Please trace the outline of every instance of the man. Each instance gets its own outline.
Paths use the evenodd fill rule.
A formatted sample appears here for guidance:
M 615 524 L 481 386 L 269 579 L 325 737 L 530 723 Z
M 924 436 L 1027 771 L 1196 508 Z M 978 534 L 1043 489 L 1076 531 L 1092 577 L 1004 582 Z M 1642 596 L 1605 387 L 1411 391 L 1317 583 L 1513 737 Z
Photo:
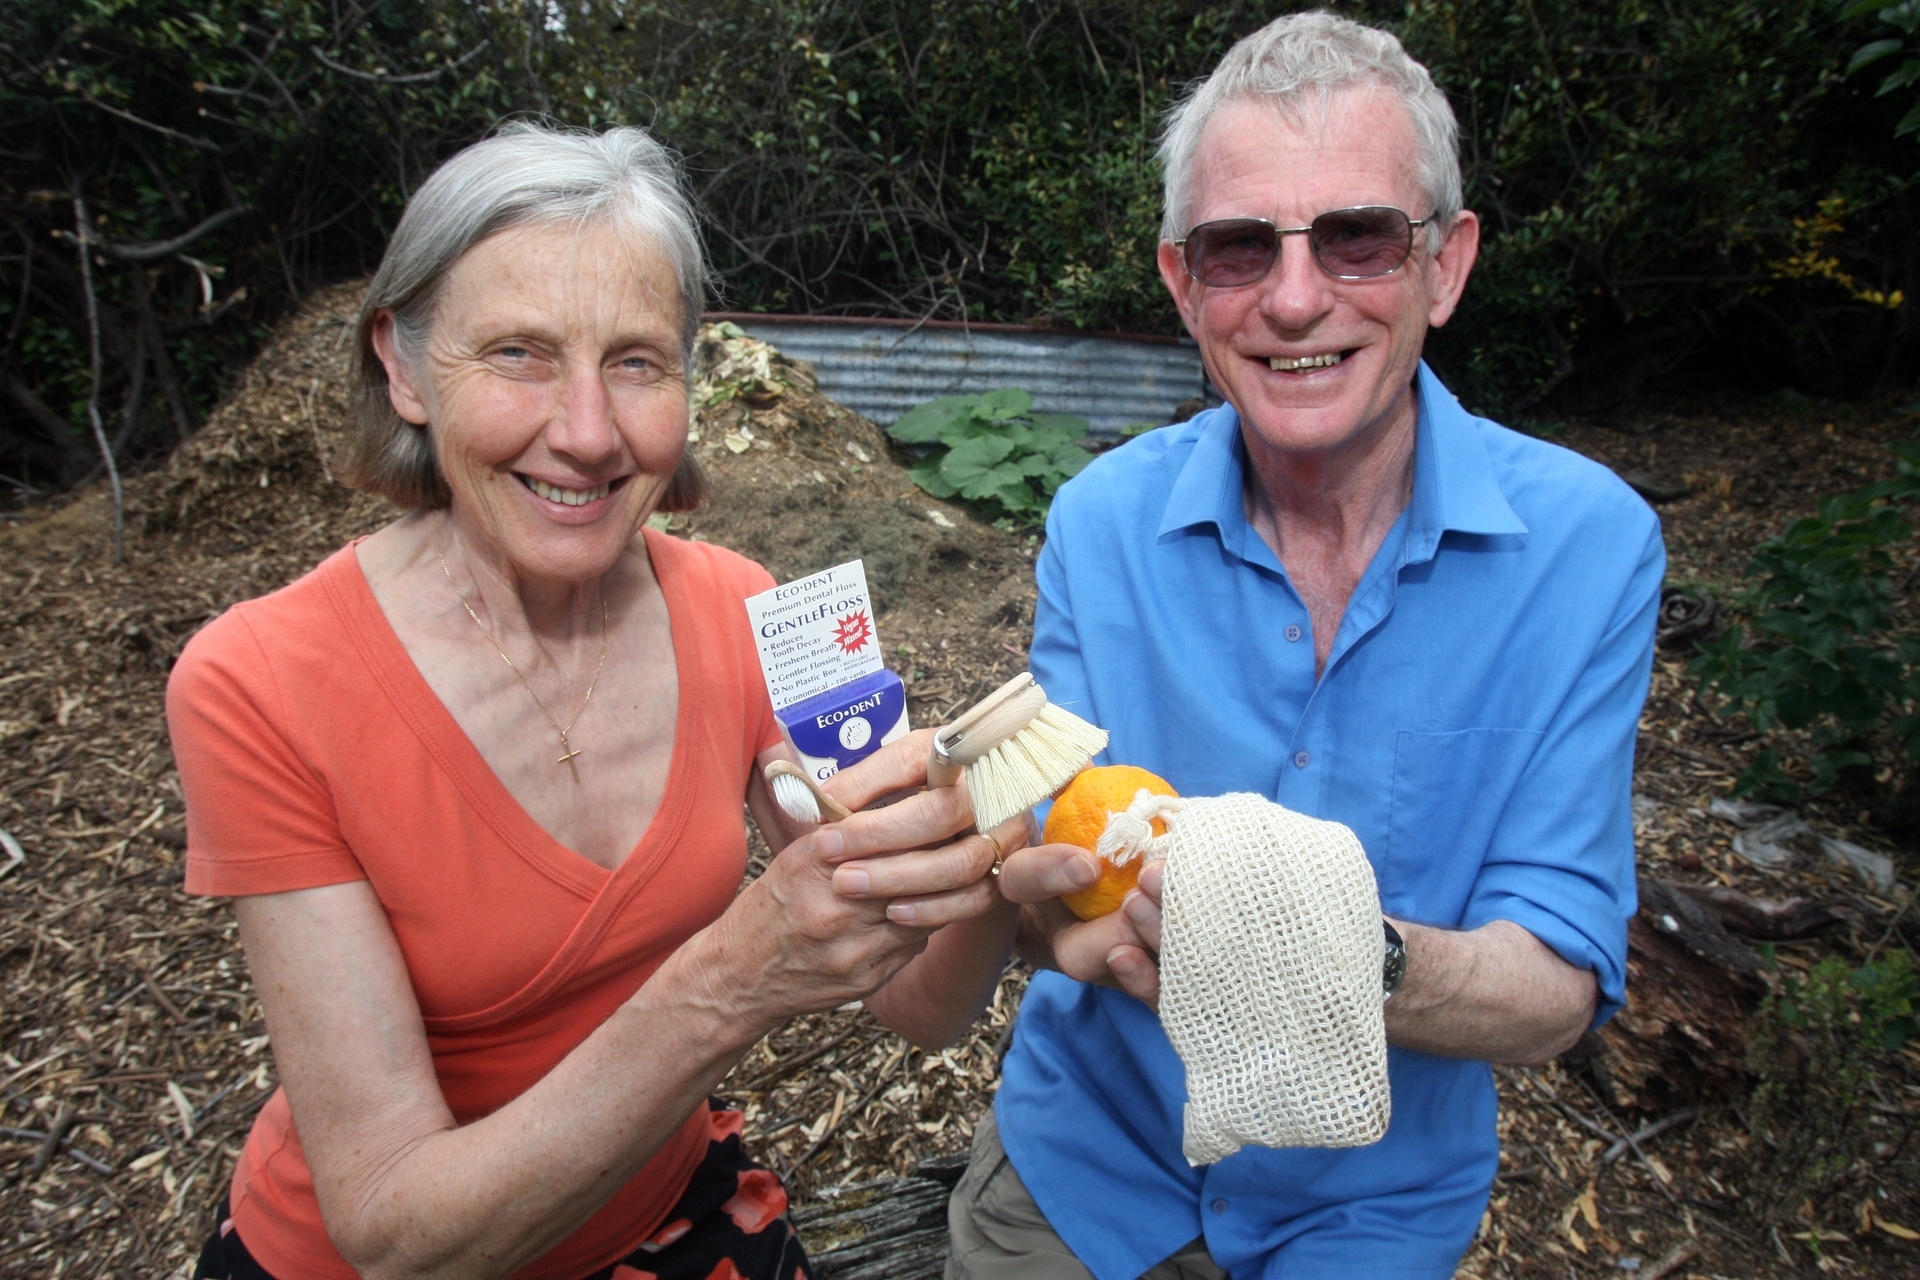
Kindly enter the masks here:
M 1354 829 L 1374 866 L 1389 930 L 1404 940 L 1404 975 L 1386 1001 L 1393 1120 L 1379 1144 L 1342 1150 L 1247 1148 L 1213 1166 L 1190 1168 L 1180 1154 L 1185 1075 L 1156 1018 L 1159 865 L 1151 864 L 1120 913 L 1082 925 L 1052 898 L 1093 879 L 1091 857 L 1061 845 L 1011 855 L 1002 884 L 1026 908 L 1022 951 L 1036 968 L 996 1100 L 951 1208 L 954 1277 L 1099 1277 L 1451 1276 L 1483 1213 L 1499 1157 L 1490 1062 L 1544 1062 L 1622 1002 L 1626 921 L 1635 906 L 1629 779 L 1665 558 L 1655 516 L 1603 467 L 1466 413 L 1419 358 L 1427 329 L 1451 316 L 1478 253 L 1478 220 L 1462 204 L 1454 119 L 1445 99 L 1391 36 L 1323 13 L 1283 18 L 1239 44 L 1173 115 L 1164 144 L 1167 216 L 1158 265 L 1227 405 L 1101 457 L 1058 495 L 1041 561 L 1032 669 L 1053 698 L 1111 731 L 1108 760 L 1151 768 L 1188 796 L 1250 791 Z

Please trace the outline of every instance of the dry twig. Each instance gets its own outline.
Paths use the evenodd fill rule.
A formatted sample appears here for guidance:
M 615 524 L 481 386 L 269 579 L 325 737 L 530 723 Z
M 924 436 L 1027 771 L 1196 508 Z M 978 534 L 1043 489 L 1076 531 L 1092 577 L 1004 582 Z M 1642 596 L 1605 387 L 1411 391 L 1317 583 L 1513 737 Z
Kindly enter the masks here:
M 104 429 L 99 406 L 102 371 L 98 301 L 93 283 L 91 246 L 93 242 L 84 198 L 76 191 L 72 198 L 75 221 L 76 253 L 80 264 L 89 340 L 89 383 L 87 410 L 90 425 L 110 483 L 113 514 L 113 563 L 118 564 L 124 559 L 124 494 L 113 450 Z

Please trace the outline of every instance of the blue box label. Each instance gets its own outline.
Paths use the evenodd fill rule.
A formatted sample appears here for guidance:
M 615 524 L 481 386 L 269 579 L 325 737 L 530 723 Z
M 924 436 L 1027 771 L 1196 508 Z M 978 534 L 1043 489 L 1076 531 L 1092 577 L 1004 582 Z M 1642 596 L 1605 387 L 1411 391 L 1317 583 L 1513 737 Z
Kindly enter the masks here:
M 820 781 L 868 756 L 909 731 L 904 685 L 894 672 L 883 669 L 778 710 L 776 714 L 810 774 Z

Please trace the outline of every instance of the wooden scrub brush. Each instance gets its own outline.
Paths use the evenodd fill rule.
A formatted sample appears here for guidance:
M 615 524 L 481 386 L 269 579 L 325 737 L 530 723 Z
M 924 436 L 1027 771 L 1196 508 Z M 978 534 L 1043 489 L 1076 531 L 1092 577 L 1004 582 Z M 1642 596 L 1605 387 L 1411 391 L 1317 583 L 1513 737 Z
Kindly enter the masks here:
M 978 829 L 988 831 L 1055 793 L 1091 762 L 1092 757 L 1107 746 L 1107 732 L 1052 704 L 1029 673 L 1022 673 L 935 734 L 928 770 L 928 786 L 954 786 L 964 770 Z
M 798 822 L 816 824 L 828 821 L 839 821 L 851 816 L 851 811 L 823 791 L 806 771 L 785 760 L 773 760 L 763 770 L 776 801 L 787 816 Z

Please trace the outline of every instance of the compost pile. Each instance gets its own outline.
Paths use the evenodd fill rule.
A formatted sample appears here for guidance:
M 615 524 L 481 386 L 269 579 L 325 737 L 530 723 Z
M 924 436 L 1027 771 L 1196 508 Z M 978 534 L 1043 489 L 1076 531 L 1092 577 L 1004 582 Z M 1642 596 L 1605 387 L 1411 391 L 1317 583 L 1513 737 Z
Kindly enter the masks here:
M 214 418 L 161 470 L 130 482 L 126 563 L 110 565 L 106 497 L 96 490 L 1 530 L 0 824 L 20 850 L 0 854 L 0 1274 L 146 1277 L 185 1274 L 251 1120 L 275 1084 L 271 1052 L 227 911 L 181 893 L 182 805 L 162 721 L 165 674 L 191 633 L 231 604 L 288 582 L 392 511 L 336 483 L 329 468 L 345 423 L 353 285 L 320 295 L 282 327 Z M 1787 1205 L 1769 1222 L 1743 1208 L 1761 1174 L 1738 1104 L 1742 1030 L 1670 986 L 1650 938 L 1659 920 L 1637 931 L 1635 1002 L 1608 1035 L 1545 1069 L 1501 1070 L 1503 1167 L 1468 1275 L 1795 1275 L 1816 1265 L 1850 1274 L 1909 1275 L 1920 1252 L 1895 1230 L 1920 1226 L 1913 1130 L 1920 1060 L 1878 1080 L 1869 1123 L 1887 1139 L 1846 1185 L 1863 1206 Z M 752 555 L 783 580 L 857 556 L 865 559 L 889 663 L 907 682 L 914 723 L 935 724 L 1024 667 L 1032 617 L 1034 533 L 1000 529 L 914 488 L 878 429 L 819 394 L 809 369 L 722 325 L 702 332 L 694 450 L 715 484 L 712 502 L 669 527 Z M 806 1205 L 964 1150 L 992 1092 L 1025 975 L 1015 969 L 969 1037 L 942 1054 L 916 1051 L 857 1009 L 795 1020 L 752 1051 L 721 1090 L 748 1111 L 748 1139 Z M 1698 707 L 1679 647 L 1662 651 L 1644 729 L 1636 815 L 1645 876 L 1773 901 L 1798 896 L 1828 912 L 1822 928 L 1777 944 L 1785 966 L 1911 938 L 1894 927 L 1913 873 L 1884 888 L 1819 858 L 1766 877 L 1731 852 L 1739 828 L 1709 813 L 1749 749 Z M 1567 441 L 1625 470 L 1655 468 L 1690 492 L 1663 506 L 1678 578 L 1725 585 L 1761 535 L 1884 465 L 1878 442 L 1903 427 L 1865 422 L 1823 434 L 1787 413 L 1722 419 L 1703 409 L 1620 429 L 1580 428 Z M 1812 807 L 1800 814 L 1817 836 L 1885 850 L 1859 815 Z

